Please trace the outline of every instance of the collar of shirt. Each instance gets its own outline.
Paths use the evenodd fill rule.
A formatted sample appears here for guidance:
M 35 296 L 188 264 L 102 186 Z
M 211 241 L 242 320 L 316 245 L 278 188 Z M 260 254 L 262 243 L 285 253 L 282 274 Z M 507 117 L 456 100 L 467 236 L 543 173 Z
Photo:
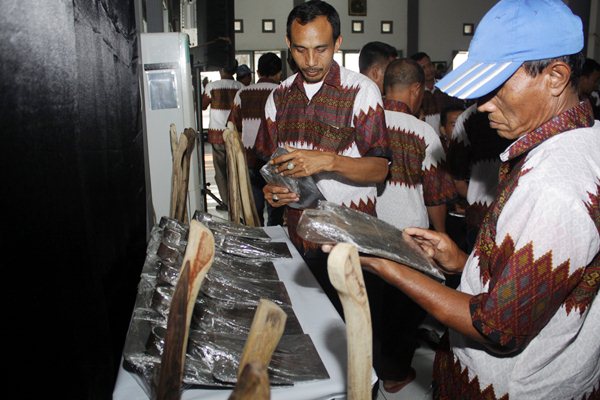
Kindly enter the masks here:
M 408 114 L 412 114 L 412 113 L 408 105 L 398 100 L 391 100 L 386 98 L 385 100 L 384 98 L 384 109 L 389 111 L 393 111 L 400 112 Z
M 592 110 L 588 101 L 582 101 L 576 106 L 556 116 L 531 132 L 524 135 L 511 144 L 500 156 L 502 161 L 507 161 L 515 158 L 525 153 L 534 148 L 549 138 L 566 131 L 581 128 L 589 127 L 594 124 L 594 120 Z
M 336 61 L 332 61 L 331 66 L 323 81 L 323 83 L 333 87 L 337 88 L 341 87 L 341 83 L 340 68 Z M 301 72 L 298 72 L 296 77 L 293 82 L 292 86 L 296 86 L 300 91 L 304 92 L 304 78 Z
M 273 83 L 277 84 L 280 83 L 272 79 L 267 77 L 262 77 L 255 83 L 265 83 L 263 82 L 269 83 Z

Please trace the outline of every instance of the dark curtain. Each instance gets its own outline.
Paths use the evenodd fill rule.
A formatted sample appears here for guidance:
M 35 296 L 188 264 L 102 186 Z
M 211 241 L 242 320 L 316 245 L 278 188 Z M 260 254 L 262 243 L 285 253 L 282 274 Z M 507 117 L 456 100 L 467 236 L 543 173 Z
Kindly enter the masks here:
M 122 0 L 2 0 L 0 16 L 0 117 L 2 189 L 2 279 L 5 315 L 4 363 L 10 374 L 2 379 L 13 387 L 12 396 L 71 399 L 110 399 L 145 254 L 145 188 L 135 22 L 133 1 Z

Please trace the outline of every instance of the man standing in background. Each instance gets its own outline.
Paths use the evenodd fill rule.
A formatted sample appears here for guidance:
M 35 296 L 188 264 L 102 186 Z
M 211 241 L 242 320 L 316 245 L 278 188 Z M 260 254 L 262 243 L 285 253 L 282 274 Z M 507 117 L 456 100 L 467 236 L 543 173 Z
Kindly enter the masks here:
M 264 210 L 265 202 L 262 190 L 266 183 L 260 173 L 260 168 L 266 163 L 256 156 L 255 144 L 259 127 L 264 122 L 265 104 L 270 94 L 279 84 L 281 80 L 282 64 L 280 57 L 273 53 L 265 53 L 259 58 L 257 70 L 259 77 L 258 83 L 240 89 L 235 96 L 233 108 L 228 120 L 233 122 L 240 133 L 242 142 L 246 151 L 246 156 L 253 195 L 262 227 L 264 223 Z M 285 208 L 281 207 L 274 208 L 267 204 L 268 217 L 267 226 L 283 224 L 283 213 Z
M 205 110 L 210 106 L 210 118 L 208 130 L 208 141 L 212 146 L 212 151 L 213 163 L 215 170 L 215 179 L 223 204 L 217 205 L 216 209 L 222 211 L 227 211 L 228 194 L 226 160 L 226 153 L 223 135 L 230 112 L 233 106 L 234 98 L 238 90 L 245 86 L 233 78 L 237 68 L 237 62 L 235 59 L 232 64 L 224 67 L 219 70 L 221 79 L 207 84 L 202 97 L 202 109 Z

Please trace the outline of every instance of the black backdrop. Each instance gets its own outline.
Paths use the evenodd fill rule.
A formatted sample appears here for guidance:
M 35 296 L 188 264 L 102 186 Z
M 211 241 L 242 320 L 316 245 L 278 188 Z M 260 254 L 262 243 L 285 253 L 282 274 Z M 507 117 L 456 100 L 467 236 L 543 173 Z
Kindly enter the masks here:
M 145 190 L 135 22 L 133 1 L 109 0 L 2 0 L 0 18 L 0 146 L 2 245 L 1 251 L 3 308 L 3 363 L 10 373 L 2 379 L 18 392 L 14 397 L 28 397 L 74 399 L 110 399 L 145 253 Z

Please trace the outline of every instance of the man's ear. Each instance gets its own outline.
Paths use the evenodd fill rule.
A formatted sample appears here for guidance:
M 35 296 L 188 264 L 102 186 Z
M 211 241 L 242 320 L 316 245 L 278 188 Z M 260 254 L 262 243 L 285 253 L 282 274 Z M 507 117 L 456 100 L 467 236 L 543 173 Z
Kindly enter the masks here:
M 334 53 L 338 51 L 342 43 L 342 35 L 339 35 L 337 39 L 334 44 Z
M 290 49 L 291 51 L 291 42 L 288 36 L 286 34 L 285 39 L 286 43 L 289 51 Z
M 556 97 L 560 96 L 570 83 L 571 69 L 569 65 L 562 61 L 555 61 L 550 64 L 546 69 L 547 73 L 549 89 L 552 96 Z

